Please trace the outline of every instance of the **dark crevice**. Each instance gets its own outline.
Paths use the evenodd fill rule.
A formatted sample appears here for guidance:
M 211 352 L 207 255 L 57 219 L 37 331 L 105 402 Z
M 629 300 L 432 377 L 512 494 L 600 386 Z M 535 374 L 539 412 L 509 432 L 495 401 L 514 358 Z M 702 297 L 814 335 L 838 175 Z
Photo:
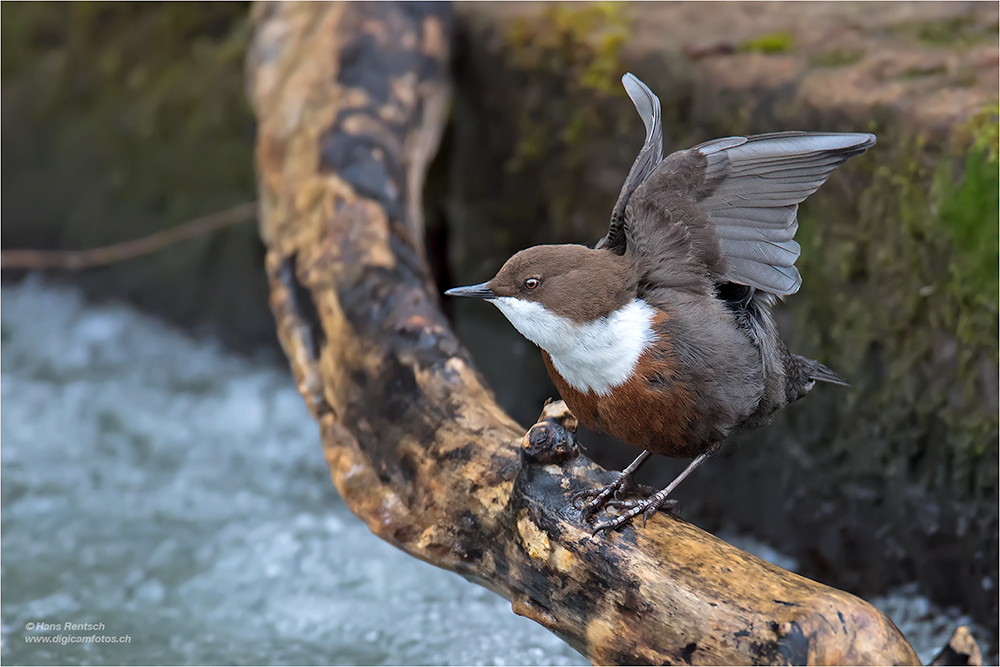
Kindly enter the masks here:
M 298 318 L 305 326 L 302 330 L 306 338 L 305 344 L 312 360 L 317 360 L 327 339 L 323 329 L 319 313 L 311 292 L 298 280 L 296 264 L 298 255 L 293 254 L 284 261 L 279 269 L 279 278 L 291 294 L 293 307 Z

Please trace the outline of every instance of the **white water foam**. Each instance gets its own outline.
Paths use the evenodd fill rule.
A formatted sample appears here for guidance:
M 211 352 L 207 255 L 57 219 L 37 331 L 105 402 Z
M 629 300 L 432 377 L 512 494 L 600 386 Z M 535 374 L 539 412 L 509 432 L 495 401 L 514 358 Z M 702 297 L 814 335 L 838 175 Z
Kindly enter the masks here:
M 344 507 L 331 483 L 314 423 L 282 363 L 245 359 L 121 305 L 87 306 L 75 291 L 31 281 L 2 288 L 2 422 L 2 658 L 5 664 L 520 664 L 567 665 L 588 663 L 547 630 L 511 612 L 509 603 L 485 589 L 408 556 L 376 538 Z M 26 630 L 26 624 L 104 623 L 99 635 L 130 636 L 130 643 L 32 644 L 27 637 L 96 634 L 80 632 Z

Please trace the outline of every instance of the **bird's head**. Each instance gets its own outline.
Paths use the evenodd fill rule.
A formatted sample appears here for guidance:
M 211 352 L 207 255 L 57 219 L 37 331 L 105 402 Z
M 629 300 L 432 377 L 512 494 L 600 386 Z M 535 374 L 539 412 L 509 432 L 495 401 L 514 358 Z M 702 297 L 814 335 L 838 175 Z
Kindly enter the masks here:
M 496 305 L 516 329 L 532 342 L 549 351 L 557 348 L 569 329 L 600 320 L 627 304 L 635 297 L 636 281 L 634 272 L 625 258 L 604 250 L 593 250 L 581 245 L 538 245 L 518 252 L 506 262 L 493 279 L 481 284 L 450 289 L 444 294 L 484 299 Z

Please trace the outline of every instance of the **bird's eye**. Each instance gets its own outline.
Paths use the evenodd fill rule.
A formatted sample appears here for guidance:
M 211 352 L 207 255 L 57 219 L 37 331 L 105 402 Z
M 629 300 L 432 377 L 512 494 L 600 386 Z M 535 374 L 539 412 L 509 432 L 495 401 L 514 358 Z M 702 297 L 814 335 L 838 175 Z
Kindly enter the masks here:
M 537 288 L 540 284 L 540 280 L 534 278 L 530 278 L 524 281 L 524 287 L 529 290 L 533 290 Z

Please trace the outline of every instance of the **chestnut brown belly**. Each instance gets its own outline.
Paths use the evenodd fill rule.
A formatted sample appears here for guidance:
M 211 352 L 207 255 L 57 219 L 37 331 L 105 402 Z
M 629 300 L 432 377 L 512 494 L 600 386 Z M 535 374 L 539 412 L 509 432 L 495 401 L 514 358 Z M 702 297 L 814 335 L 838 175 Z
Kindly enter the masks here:
M 570 386 L 554 367 L 548 354 L 542 351 L 546 367 L 561 396 L 573 413 L 587 428 L 607 434 L 631 445 L 670 457 L 685 458 L 695 457 L 719 444 L 703 437 L 704 429 L 696 427 L 697 414 L 694 397 L 688 386 L 666 368 L 646 368 L 643 373 L 642 358 L 633 379 L 612 389 L 608 395 L 600 396 L 589 390 L 586 394 Z

